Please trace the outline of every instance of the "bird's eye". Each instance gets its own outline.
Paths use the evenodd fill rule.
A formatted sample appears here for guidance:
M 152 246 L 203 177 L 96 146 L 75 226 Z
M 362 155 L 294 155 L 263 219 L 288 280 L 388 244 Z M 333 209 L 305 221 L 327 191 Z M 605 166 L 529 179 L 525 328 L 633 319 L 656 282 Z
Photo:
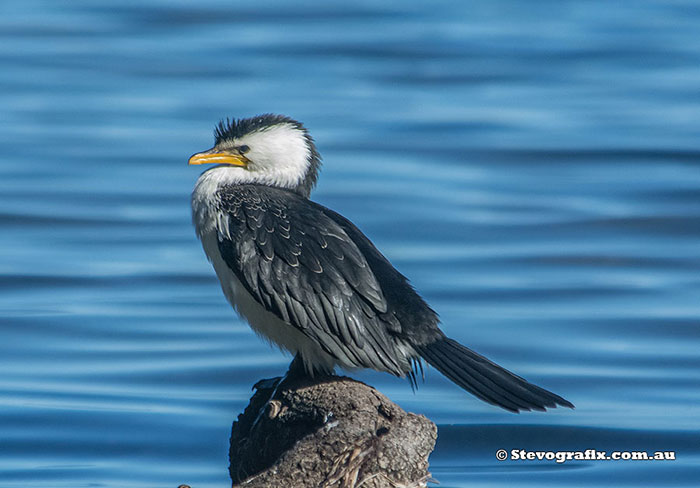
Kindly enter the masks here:
M 242 145 L 237 148 L 240 154 L 242 154 L 247 153 L 250 149 L 250 147 L 246 145 Z

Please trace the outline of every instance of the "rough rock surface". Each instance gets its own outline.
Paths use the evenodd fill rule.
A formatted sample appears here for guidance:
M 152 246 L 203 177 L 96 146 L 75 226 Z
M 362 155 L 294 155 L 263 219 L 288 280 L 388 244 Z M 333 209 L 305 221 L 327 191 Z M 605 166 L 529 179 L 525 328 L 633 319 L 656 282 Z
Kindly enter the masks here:
M 406 412 L 373 388 L 349 378 L 333 376 L 313 379 L 306 378 L 293 381 L 278 389 L 273 399 L 266 405 L 272 391 L 272 387 L 260 387 L 253 396 L 248 406 L 232 427 L 230 451 L 230 473 L 233 485 L 251 488 L 266 487 L 372 488 L 421 487 L 429 480 L 428 457 L 434 447 L 437 436 L 436 426 L 425 417 Z M 264 407 L 263 413 L 255 425 L 260 410 Z

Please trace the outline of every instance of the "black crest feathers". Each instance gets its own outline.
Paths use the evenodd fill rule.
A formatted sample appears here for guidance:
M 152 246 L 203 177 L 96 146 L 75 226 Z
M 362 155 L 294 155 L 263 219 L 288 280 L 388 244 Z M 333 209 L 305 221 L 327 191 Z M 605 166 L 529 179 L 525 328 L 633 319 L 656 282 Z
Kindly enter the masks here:
M 307 138 L 311 139 L 306 129 L 303 124 L 284 115 L 272 114 L 263 114 L 251 118 L 235 119 L 229 119 L 221 120 L 216 127 L 214 133 L 217 144 L 227 139 L 232 139 L 239 138 L 249 133 L 262 130 L 282 124 L 288 124 L 300 130 L 305 134 Z
M 250 133 L 262 131 L 283 124 L 287 124 L 299 130 L 303 135 L 309 149 L 309 155 L 310 163 L 309 170 L 303 182 L 299 186 L 296 191 L 307 197 L 316 183 L 321 164 L 321 157 L 315 146 L 314 140 L 302 123 L 284 115 L 274 114 L 268 113 L 249 118 L 235 119 L 227 118 L 219 122 L 215 128 L 214 132 L 215 138 L 215 145 L 218 145 L 224 141 L 231 139 L 238 139 Z

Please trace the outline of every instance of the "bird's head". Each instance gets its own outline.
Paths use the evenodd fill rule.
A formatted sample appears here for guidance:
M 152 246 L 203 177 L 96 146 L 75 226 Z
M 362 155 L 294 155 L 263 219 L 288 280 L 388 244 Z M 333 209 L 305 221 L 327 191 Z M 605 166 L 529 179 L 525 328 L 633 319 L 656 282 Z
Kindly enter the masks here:
M 250 118 L 221 121 L 215 129 L 215 144 L 213 148 L 194 154 L 189 160 L 189 164 L 217 164 L 216 172 L 226 172 L 226 180 L 234 184 L 261 184 L 288 189 L 308 197 L 317 180 L 321 159 L 315 147 L 312 137 L 301 123 L 283 115 L 265 114 Z

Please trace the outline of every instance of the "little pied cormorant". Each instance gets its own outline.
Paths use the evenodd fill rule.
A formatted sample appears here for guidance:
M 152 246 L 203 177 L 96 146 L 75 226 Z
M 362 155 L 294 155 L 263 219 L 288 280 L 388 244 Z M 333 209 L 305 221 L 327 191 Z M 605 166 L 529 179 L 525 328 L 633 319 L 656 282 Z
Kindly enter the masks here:
M 301 363 L 308 374 L 333 372 L 334 368 L 371 368 L 414 380 L 422 358 L 451 380 L 480 399 L 510 411 L 541 410 L 559 405 L 574 408 L 570 402 L 521 378 L 444 335 L 438 326 L 438 316 L 353 222 L 308 198 L 318 178 L 321 158 L 309 133 L 302 124 L 285 116 L 268 114 L 246 119 L 221 122 L 215 130 L 215 147 L 193 155 L 188 164 L 217 164 L 200 175 L 192 195 L 193 222 L 204 249 L 215 270 L 227 299 L 256 332 L 295 355 L 295 363 Z

